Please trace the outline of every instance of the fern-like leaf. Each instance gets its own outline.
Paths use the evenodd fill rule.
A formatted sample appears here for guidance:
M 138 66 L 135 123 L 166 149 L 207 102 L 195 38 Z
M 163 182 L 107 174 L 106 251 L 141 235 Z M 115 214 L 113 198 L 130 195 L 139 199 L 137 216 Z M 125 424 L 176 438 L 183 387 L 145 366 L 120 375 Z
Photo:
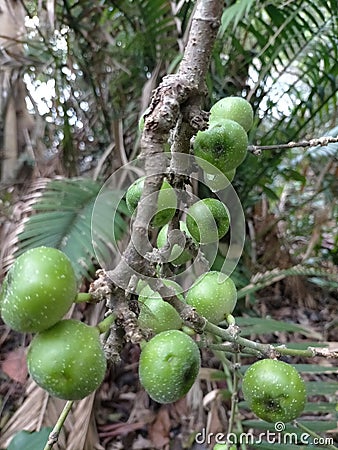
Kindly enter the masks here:
M 337 280 L 338 274 L 330 271 L 319 268 L 310 267 L 306 267 L 301 265 L 297 265 L 287 269 L 275 269 L 254 275 L 251 280 L 250 284 L 249 284 L 238 291 L 238 299 L 242 298 L 248 295 L 252 294 L 285 278 L 288 276 L 297 276 L 318 277 L 322 277 L 332 279 L 332 281 Z
M 120 193 L 112 191 L 110 196 L 106 200 L 105 208 L 95 208 L 95 214 L 103 214 L 100 218 L 101 227 L 95 227 L 95 233 L 92 238 L 92 215 L 95 202 L 101 188 L 101 184 L 91 179 L 56 179 L 48 181 L 40 196 L 33 195 L 33 202 L 31 206 L 32 213 L 24 225 L 23 231 L 18 235 L 19 247 L 16 256 L 31 248 L 39 246 L 48 246 L 58 248 L 68 256 L 72 262 L 78 278 L 91 278 L 97 264 L 96 251 L 102 254 L 106 251 L 107 242 L 111 243 L 109 247 L 112 253 L 116 247 L 116 243 L 123 235 L 126 229 L 127 222 L 125 216 L 128 212 Z M 93 238 L 96 240 L 93 246 Z

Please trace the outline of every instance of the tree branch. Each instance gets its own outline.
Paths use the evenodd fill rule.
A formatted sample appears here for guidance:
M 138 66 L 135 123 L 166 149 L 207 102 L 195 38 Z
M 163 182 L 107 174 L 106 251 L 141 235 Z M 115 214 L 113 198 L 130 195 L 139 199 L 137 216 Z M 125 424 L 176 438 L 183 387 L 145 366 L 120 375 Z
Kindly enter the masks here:
M 283 144 L 260 146 L 252 145 L 248 147 L 248 151 L 252 152 L 255 155 L 260 155 L 261 151 L 270 150 L 283 149 L 287 149 L 299 147 L 303 147 L 304 148 L 309 147 L 326 146 L 330 143 L 338 143 L 338 137 L 326 136 L 318 138 L 296 142 L 291 141 L 291 142 Z
M 168 159 L 163 150 L 163 146 L 168 141 L 170 131 L 174 129 L 178 121 L 183 125 L 184 131 L 177 135 L 177 139 L 183 139 L 185 149 L 196 128 L 206 121 L 200 108 L 211 52 L 218 30 L 223 9 L 223 2 L 219 0 L 199 0 L 197 3 L 185 52 L 177 73 L 164 77 L 160 85 L 154 92 L 150 106 L 144 117 L 145 123 L 141 141 L 141 153 L 140 158 L 144 158 L 146 176 L 143 191 L 132 228 L 132 237 L 116 268 L 106 273 L 106 281 L 114 291 L 114 295 L 122 296 L 123 292 L 115 287 L 127 289 L 131 278 L 134 273 L 146 276 L 155 276 L 154 265 L 145 259 L 145 255 L 153 250 L 148 241 L 148 230 L 151 219 L 156 212 L 157 196 L 167 170 Z M 182 311 L 182 305 L 178 304 L 178 299 L 173 298 L 168 300 Z M 197 119 L 188 113 L 190 109 L 200 112 Z M 114 307 L 110 302 L 109 307 Z

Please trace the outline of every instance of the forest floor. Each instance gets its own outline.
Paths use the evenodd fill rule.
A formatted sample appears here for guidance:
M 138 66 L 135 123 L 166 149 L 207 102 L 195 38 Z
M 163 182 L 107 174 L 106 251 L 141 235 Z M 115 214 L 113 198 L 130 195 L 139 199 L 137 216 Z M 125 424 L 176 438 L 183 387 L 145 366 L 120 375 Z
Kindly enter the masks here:
M 102 385 L 96 394 L 76 403 L 71 414 L 66 421 L 64 430 L 55 449 L 80 450 L 113 450 L 124 449 L 133 450 L 150 449 L 177 450 L 182 449 L 205 450 L 213 447 L 201 434 L 205 429 L 209 436 L 227 432 L 231 399 L 227 378 L 214 378 L 222 368 L 218 358 L 207 349 L 202 352 L 202 368 L 199 378 L 187 396 L 173 404 L 161 405 L 150 400 L 138 381 L 138 360 L 140 351 L 137 345 L 128 344 L 122 351 L 122 363 L 117 367 L 110 368 Z M 291 277 L 260 292 L 250 309 L 245 303 L 238 304 L 238 316 L 254 315 L 299 324 L 308 332 L 304 334 L 300 332 L 291 333 L 283 331 L 260 335 L 252 334 L 249 338 L 266 343 L 297 344 L 329 343 L 336 348 L 338 344 L 337 309 L 338 298 L 336 293 L 328 293 L 297 277 Z M 0 431 L 0 449 L 6 448 L 14 434 L 23 429 L 32 431 L 45 426 L 53 426 L 64 403 L 59 400 L 51 398 L 29 380 L 25 363 L 25 352 L 31 336 L 10 331 L 4 324 L 0 323 Z M 317 357 L 309 361 L 297 357 L 286 359 L 294 364 L 309 363 L 328 368 L 327 373 L 308 373 L 304 376 L 307 381 L 319 381 L 337 382 L 337 361 Z M 335 421 L 334 413 L 322 412 L 313 412 L 305 410 L 301 418 L 325 421 Z M 246 420 L 255 419 L 253 414 L 240 405 L 235 422 L 235 428 Z M 75 309 L 72 316 L 85 320 L 96 315 L 90 307 Z M 314 396 L 311 402 L 329 403 L 335 401 L 329 396 Z M 336 427 L 325 435 L 337 438 L 338 431 Z M 254 359 L 241 359 L 241 364 L 251 364 Z M 243 400 L 240 391 L 239 402 Z

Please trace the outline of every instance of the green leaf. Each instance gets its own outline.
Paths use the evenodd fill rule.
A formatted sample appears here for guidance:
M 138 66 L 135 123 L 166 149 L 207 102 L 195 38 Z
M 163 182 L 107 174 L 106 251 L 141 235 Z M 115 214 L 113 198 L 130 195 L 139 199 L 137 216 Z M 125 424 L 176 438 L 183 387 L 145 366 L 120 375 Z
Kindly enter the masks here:
M 299 372 L 306 373 L 317 373 L 319 374 L 324 373 L 328 374 L 329 373 L 338 374 L 338 368 L 333 366 L 321 366 L 318 364 L 295 364 L 294 366 Z
M 13 438 L 8 446 L 7 450 L 43 450 L 48 440 L 49 435 L 52 430 L 52 427 L 43 427 L 40 431 L 36 432 L 29 432 L 24 430 L 17 433 Z
M 331 413 L 335 414 L 336 410 L 336 406 L 334 402 L 308 402 L 304 410 L 305 412 L 324 413 Z
M 308 396 L 317 395 L 331 395 L 335 396 L 338 388 L 336 382 L 312 381 L 314 382 L 306 382 L 306 388 Z
M 266 186 L 262 186 L 262 188 L 264 192 L 270 200 L 277 201 L 279 200 L 279 198 L 277 194 L 270 188 Z
M 280 331 L 293 332 L 299 332 L 307 335 L 311 334 L 311 331 L 307 331 L 306 329 L 299 325 L 292 323 L 274 320 L 274 319 L 261 318 L 251 317 L 246 318 L 242 317 L 237 317 L 235 323 L 241 327 L 241 336 L 247 336 L 253 334 L 267 334 L 276 332 Z
M 116 249 L 116 242 L 121 239 L 127 228 L 127 221 L 125 216 L 129 214 L 121 193 L 117 191 L 111 191 L 104 204 L 95 209 L 96 219 L 95 223 L 100 225 L 92 228 L 92 217 L 94 205 L 101 189 L 101 184 L 93 180 L 77 178 L 78 179 L 56 179 L 48 182 L 37 201 L 32 206 L 32 214 L 27 221 L 22 232 L 18 235 L 19 241 L 19 249 L 16 256 L 31 248 L 41 246 L 48 246 L 57 248 L 64 252 L 71 260 L 78 279 L 84 277 L 91 279 L 97 263 L 97 255 L 105 254 L 108 244 L 112 254 Z

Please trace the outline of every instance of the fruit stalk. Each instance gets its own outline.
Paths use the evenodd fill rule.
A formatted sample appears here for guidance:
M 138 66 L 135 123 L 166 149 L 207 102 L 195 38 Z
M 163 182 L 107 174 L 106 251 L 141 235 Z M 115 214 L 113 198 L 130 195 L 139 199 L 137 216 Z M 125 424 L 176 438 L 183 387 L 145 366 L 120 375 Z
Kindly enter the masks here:
M 109 315 L 96 325 L 96 327 L 99 331 L 100 334 L 106 333 L 110 329 L 111 325 L 115 322 L 116 318 L 116 314 L 109 314 Z
M 59 435 L 61 431 L 63 425 L 67 417 L 70 412 L 73 405 L 74 401 L 67 401 L 54 427 L 49 436 L 48 442 L 47 443 L 43 450 L 51 450 L 53 446 L 57 443 Z

